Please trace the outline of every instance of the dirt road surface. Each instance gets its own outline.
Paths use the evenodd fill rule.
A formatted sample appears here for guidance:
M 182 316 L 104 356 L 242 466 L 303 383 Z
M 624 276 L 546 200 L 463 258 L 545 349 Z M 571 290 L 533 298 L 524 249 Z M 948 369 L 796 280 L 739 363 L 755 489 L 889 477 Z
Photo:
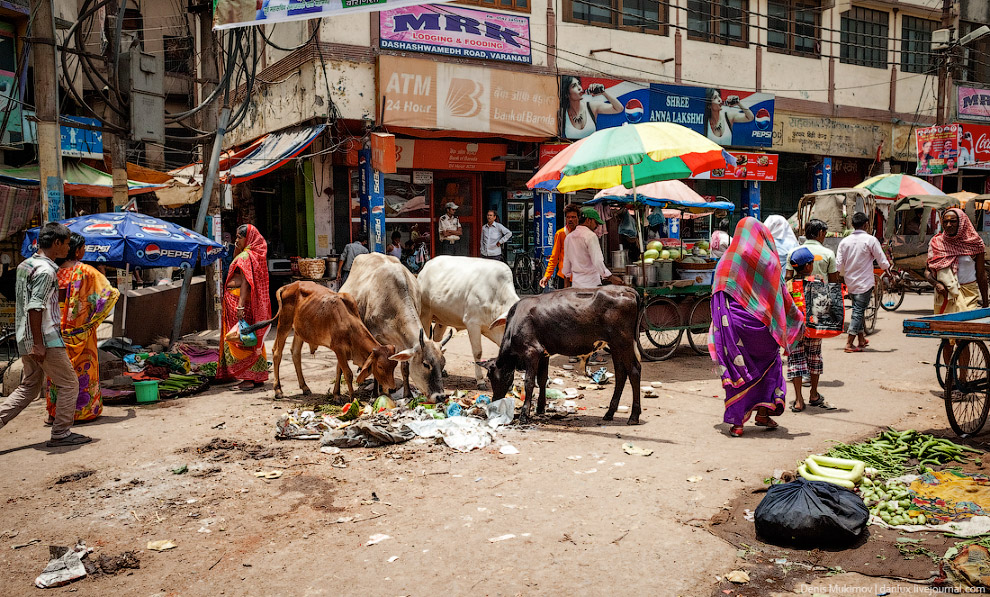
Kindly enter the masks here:
M 47 449 L 43 405 L 38 401 L 0 432 L 2 520 L 0 526 L 0 595 L 39 595 L 32 583 L 48 561 L 48 545 L 70 545 L 80 538 L 104 556 L 139 549 L 140 568 L 87 578 L 48 594 L 169 596 L 348 595 L 721 595 L 719 577 L 748 565 L 733 546 L 712 535 L 705 526 L 732 498 L 761 484 L 776 469 L 792 469 L 805 455 L 827 449 L 831 440 L 855 440 L 887 425 L 923 430 L 948 428 L 933 372 L 934 341 L 906 339 L 900 330 L 903 317 L 930 313 L 930 297 L 909 296 L 898 313 L 882 313 L 868 353 L 845 354 L 842 339 L 825 340 L 822 393 L 839 410 L 783 414 L 777 432 L 747 426 L 744 438 L 729 437 L 722 421 L 722 394 L 708 358 L 694 355 L 686 345 L 672 361 L 644 364 L 643 383 L 662 382 L 658 398 L 644 399 L 643 426 L 626 426 L 624 411 L 606 425 L 600 419 L 611 391 L 583 390 L 579 414 L 501 430 L 495 445 L 463 455 L 444 446 L 416 441 L 389 448 L 344 450 L 338 457 L 320 453 L 318 441 L 275 441 L 274 421 L 289 408 L 313 402 L 299 396 L 291 363 L 282 366 L 288 399 L 274 403 L 271 391 L 244 393 L 227 388 L 148 406 L 110 406 L 102 418 L 77 430 L 95 437 L 94 443 L 72 449 Z M 473 368 L 467 336 L 461 331 L 448 346 L 448 387 L 473 388 Z M 890 581 L 839 574 L 820 584 L 782 581 L 778 595 L 828 593 L 827 586 L 891 586 Z M 323 349 L 305 360 L 305 372 L 315 392 L 330 387 L 332 354 Z M 148 541 L 171 539 L 178 547 L 162 553 L 146 550 Z M 626 442 L 655 451 L 648 457 L 624 454 Z M 562 375 L 565 358 L 552 360 L 551 377 Z M 279 471 L 277 480 L 254 477 L 258 471 Z M 507 442 L 520 452 L 503 456 L 497 449 Z M 87 471 L 89 476 L 58 483 L 63 476 Z M 493 355 L 496 348 L 485 340 L 485 355 Z M 630 405 L 628 387 L 621 404 Z M 564 388 L 580 382 L 566 378 Z

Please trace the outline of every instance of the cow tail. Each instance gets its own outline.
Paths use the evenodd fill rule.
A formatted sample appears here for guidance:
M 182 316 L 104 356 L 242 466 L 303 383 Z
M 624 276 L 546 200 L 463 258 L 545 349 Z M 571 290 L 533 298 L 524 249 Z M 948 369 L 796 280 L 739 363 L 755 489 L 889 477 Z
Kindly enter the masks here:
M 277 322 L 282 304 L 282 290 L 286 287 L 282 286 L 276 292 L 276 298 L 278 307 L 274 316 L 270 319 L 265 321 L 261 321 L 246 327 L 246 328 L 240 332 L 247 334 L 264 328 L 270 325 L 274 322 Z

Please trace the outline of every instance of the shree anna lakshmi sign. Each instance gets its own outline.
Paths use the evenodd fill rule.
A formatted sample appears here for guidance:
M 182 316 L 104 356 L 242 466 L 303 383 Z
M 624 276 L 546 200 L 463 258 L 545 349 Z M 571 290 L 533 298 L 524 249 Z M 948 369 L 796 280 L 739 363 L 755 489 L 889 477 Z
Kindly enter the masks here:
M 418 52 L 528 64 L 532 62 L 529 40 L 530 36 L 529 18 L 522 16 L 487 12 L 445 4 L 428 4 L 381 11 L 379 15 L 380 30 L 379 45 L 384 49 Z
M 488 133 L 529 137 L 551 137 L 556 134 L 558 97 L 557 80 L 553 77 L 430 60 L 379 56 L 378 105 L 384 125 L 425 129 Z

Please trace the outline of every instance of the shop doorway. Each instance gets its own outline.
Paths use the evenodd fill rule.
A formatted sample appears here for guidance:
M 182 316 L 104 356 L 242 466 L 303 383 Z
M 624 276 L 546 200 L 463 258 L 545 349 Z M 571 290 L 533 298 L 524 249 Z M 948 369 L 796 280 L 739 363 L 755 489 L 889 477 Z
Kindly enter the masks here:
M 480 252 L 478 239 L 480 224 L 479 214 L 481 202 L 477 200 L 479 192 L 479 176 L 471 174 L 446 174 L 436 173 L 433 186 L 435 223 L 431 233 L 435 236 L 438 232 L 439 216 L 445 213 L 445 207 L 447 203 L 452 202 L 458 206 L 456 214 L 460 222 L 463 232 L 461 238 L 454 244 L 454 255 L 471 256 L 478 256 Z M 434 249 L 434 255 L 441 248 L 435 244 Z

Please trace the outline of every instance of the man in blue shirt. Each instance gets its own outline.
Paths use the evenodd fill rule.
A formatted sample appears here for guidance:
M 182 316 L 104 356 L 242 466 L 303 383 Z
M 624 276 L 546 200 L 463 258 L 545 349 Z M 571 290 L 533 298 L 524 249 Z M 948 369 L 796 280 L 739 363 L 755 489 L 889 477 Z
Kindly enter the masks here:
M 490 209 L 487 213 L 487 223 L 482 226 L 481 243 L 481 256 L 484 258 L 504 261 L 502 250 L 503 245 L 512 237 L 512 233 L 505 227 L 496 221 L 497 217 L 495 211 Z

